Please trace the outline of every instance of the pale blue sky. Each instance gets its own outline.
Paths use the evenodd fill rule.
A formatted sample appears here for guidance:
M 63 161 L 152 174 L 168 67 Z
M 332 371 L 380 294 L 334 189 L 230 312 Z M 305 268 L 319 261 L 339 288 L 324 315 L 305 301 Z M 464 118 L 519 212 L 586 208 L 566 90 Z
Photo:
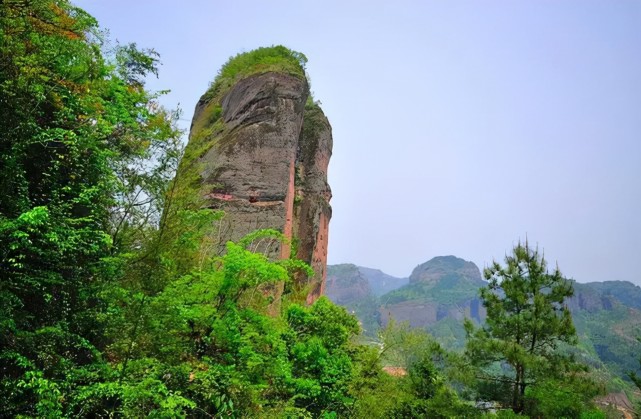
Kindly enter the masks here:
M 408 276 L 413 267 L 435 256 L 453 254 L 483 266 L 503 257 L 519 239 L 526 238 L 542 247 L 550 263 L 557 262 L 565 275 L 581 281 L 626 280 L 641 284 L 641 2 L 636 0 L 436 1 L 238 1 L 86 0 L 74 2 L 94 15 L 116 40 L 154 48 L 163 56 L 160 78 L 149 82 L 151 89 L 172 89 L 162 102 L 169 107 L 181 106 L 187 128 L 197 100 L 229 56 L 261 46 L 280 44 L 307 54 L 313 90 L 334 128 L 334 153 L 330 166 L 334 214 L 330 227 L 329 263 L 353 262 L 399 276 Z

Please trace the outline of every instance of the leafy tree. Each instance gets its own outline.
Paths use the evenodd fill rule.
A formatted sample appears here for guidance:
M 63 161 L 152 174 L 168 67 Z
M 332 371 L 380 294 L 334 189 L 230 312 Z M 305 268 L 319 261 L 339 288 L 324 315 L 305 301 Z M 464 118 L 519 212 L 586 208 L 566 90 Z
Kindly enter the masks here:
M 413 362 L 407 374 L 405 391 L 411 396 L 391 410 L 388 417 L 395 418 L 435 418 L 468 417 L 478 416 L 478 411 L 473 407 L 460 400 L 456 392 L 447 382 L 442 372 L 438 371 L 431 357 L 425 354 Z
M 0 3 L 0 214 L 0 396 L 6 415 L 60 416 L 63 408 L 61 403 L 79 381 L 86 381 L 90 369 L 104 366 L 101 351 L 105 344 L 100 319 L 107 304 L 100 294 L 112 280 L 119 265 L 110 257 L 128 250 L 119 244 L 119 230 L 133 218 L 127 208 L 151 208 L 151 198 L 160 196 L 161 182 L 151 184 L 143 179 L 167 177 L 177 158 L 178 134 L 173 125 L 173 116 L 157 105 L 154 95 L 144 89 L 144 75 L 155 72 L 157 58 L 153 51 L 138 50 L 135 46 L 116 47 L 113 55 L 104 55 L 102 35 L 94 18 L 67 1 L 35 0 L 29 2 L 7 1 Z
M 309 309 L 295 304 L 289 307 L 286 313 L 287 322 L 292 331 L 287 339 L 292 371 L 291 383 L 297 407 L 305 407 L 309 411 L 317 415 L 330 412 L 343 413 L 352 402 L 348 395 L 348 388 L 352 375 L 353 357 L 350 351 L 350 339 L 360 331 L 357 320 L 342 307 L 337 306 L 325 297 L 320 297 Z
M 535 249 L 531 249 L 527 242 L 514 247 L 512 254 L 505 257 L 505 267 L 496 262 L 484 270 L 484 276 L 489 282 L 488 287 L 481 289 L 480 295 L 487 312 L 486 324 L 476 331 L 470 321 L 465 322 L 468 334 L 467 353 L 474 364 L 480 367 L 480 381 L 495 389 L 502 387 L 505 393 L 489 397 L 510 406 L 517 413 L 524 412 L 526 389 L 542 380 L 557 377 L 567 370 L 570 361 L 558 350 L 561 343 L 572 344 L 576 342 L 576 334 L 570 313 L 564 303 L 573 293 L 572 283 L 564 278 L 557 267 L 550 274 L 544 257 Z

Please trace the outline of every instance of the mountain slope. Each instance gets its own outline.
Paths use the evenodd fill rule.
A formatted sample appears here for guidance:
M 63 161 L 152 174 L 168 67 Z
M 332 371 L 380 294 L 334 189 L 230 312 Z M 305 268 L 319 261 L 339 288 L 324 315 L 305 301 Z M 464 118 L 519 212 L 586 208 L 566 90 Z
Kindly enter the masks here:
M 463 347 L 466 341 L 461 321 L 467 317 L 481 323 L 485 317 L 485 310 L 478 296 L 479 289 L 485 285 L 478 268 L 471 262 L 452 256 L 444 256 L 434 258 L 416 267 L 405 284 L 398 278 L 392 280 L 391 285 L 399 286 L 377 298 L 373 288 L 381 284 L 376 282 L 389 276 L 377 270 L 349 265 L 328 266 L 328 296 L 336 302 L 349 308 L 358 316 L 370 335 L 374 335 L 376 328 L 387 324 L 392 317 L 399 322 L 407 321 L 412 326 L 426 329 L 446 347 L 454 349 Z M 577 330 L 579 342 L 576 347 L 570 349 L 580 361 L 590 366 L 594 374 L 601 377 L 615 390 L 625 389 L 626 371 L 638 369 L 638 357 L 641 352 L 641 345 L 635 338 L 641 334 L 641 288 L 628 282 L 620 281 L 606 281 L 583 284 L 574 282 L 574 296 L 567 301 Z M 373 271 L 376 275 L 364 275 Z
M 383 326 L 391 318 L 401 321 L 408 321 L 412 327 L 430 328 L 445 319 L 453 319 L 461 321 L 466 317 L 474 319 L 478 322 L 482 321 L 486 315 L 478 297 L 478 289 L 486 283 L 481 278 L 480 270 L 475 264 L 453 256 L 440 256 L 433 259 L 416 267 L 410 276 L 409 284 L 381 296 L 381 315 Z

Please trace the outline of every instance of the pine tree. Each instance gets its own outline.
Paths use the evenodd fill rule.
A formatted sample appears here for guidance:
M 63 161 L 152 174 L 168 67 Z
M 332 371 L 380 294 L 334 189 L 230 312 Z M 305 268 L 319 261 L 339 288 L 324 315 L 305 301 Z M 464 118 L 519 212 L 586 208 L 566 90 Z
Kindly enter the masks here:
M 484 276 L 489 282 L 488 286 L 482 289 L 480 295 L 487 312 L 487 324 L 475 331 L 470 321 L 465 325 L 468 332 L 467 352 L 473 362 L 481 368 L 481 382 L 489 388 L 502 389 L 503 394 L 495 394 L 494 399 L 510 405 L 516 413 L 523 412 L 526 388 L 542 379 L 562 373 L 567 360 L 559 351 L 559 343 L 574 344 L 577 338 L 570 313 L 564 302 L 574 294 L 571 282 L 563 277 L 557 266 L 550 274 L 545 259 L 536 249 L 531 249 L 527 243 L 515 246 L 511 255 L 505 256 L 505 267 L 496 262 L 484 270 Z

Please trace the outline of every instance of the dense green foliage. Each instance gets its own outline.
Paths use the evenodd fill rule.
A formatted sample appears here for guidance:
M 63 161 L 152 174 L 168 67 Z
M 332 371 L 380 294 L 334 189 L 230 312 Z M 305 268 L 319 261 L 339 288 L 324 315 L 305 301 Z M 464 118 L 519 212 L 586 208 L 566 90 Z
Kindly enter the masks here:
M 145 78 L 156 73 L 156 52 L 121 44 L 109 50 L 95 19 L 65 0 L 0 3 L 0 274 L 0 398 L 3 417 L 143 417 L 354 418 L 491 417 L 477 408 L 475 396 L 485 392 L 476 380 L 478 354 L 505 360 L 517 370 L 523 359 L 525 381 L 514 380 L 523 398 L 514 409 L 545 417 L 582 415 L 596 391 L 570 363 L 562 374 L 550 374 L 540 361 L 559 361 L 553 342 L 572 337 L 571 319 L 559 306 L 567 295 L 558 275 L 543 275 L 536 254 L 525 253 L 532 263 L 523 279 L 545 278 L 527 302 L 519 320 L 530 326 L 546 350 L 518 351 L 517 362 L 501 343 L 512 337 L 506 331 L 513 323 L 503 297 L 511 295 L 505 279 L 500 283 L 506 295 L 483 292 L 492 321 L 472 338 L 472 358 L 449 353 L 427 333 L 391 322 L 379 335 L 376 345 L 362 345 L 356 339 L 361 330 L 355 317 L 323 297 L 308 307 L 293 280 L 302 270 L 308 274 L 311 268 L 294 259 L 273 261 L 259 251 L 259 243 L 286 240 L 277 230 L 256 231 L 219 253 L 215 226 L 222 214 L 199 206 L 196 167 L 178 170 L 180 134 L 174 124 L 177 114 L 159 107 L 156 95 L 145 90 Z M 237 55 L 224 66 L 209 93 L 218 95 L 241 77 L 264 71 L 278 71 L 304 78 L 305 56 L 279 46 Z M 445 278 L 438 291 L 469 295 L 456 279 Z M 215 120 L 220 119 L 220 107 L 214 103 L 210 110 Z M 517 417 L 513 412 L 499 411 L 498 417 Z M 361 308 L 374 318 L 371 302 Z M 561 315 L 550 312 L 549 307 L 559 308 Z M 493 274 L 505 277 L 498 267 Z
M 641 391 L 641 354 L 637 354 L 638 358 L 638 371 L 633 371 L 635 370 L 628 371 L 628 376 L 632 381 L 638 390 Z M 639 402 L 637 406 L 637 414 L 641 416 L 641 402 Z M 640 344 L 641 342 L 641 337 L 636 337 Z
M 358 376 L 353 381 L 352 390 L 355 400 L 350 412 L 350 417 L 363 418 L 428 418 L 477 417 L 481 414 L 472 403 L 461 398 L 453 386 L 455 363 L 454 355 L 448 353 L 427 333 L 419 329 L 412 329 L 406 324 L 398 325 L 392 322 L 380 333 L 380 348 L 377 352 L 371 348 L 361 348 Z M 380 362 L 390 369 L 386 372 L 381 371 Z
M 214 81 L 205 96 L 208 97 L 218 97 L 223 94 L 236 82 L 240 79 L 255 74 L 259 74 L 273 71 L 292 75 L 305 79 L 305 68 L 307 61 L 305 55 L 299 52 L 291 50 L 281 45 L 267 47 L 262 47 L 248 52 L 240 53 L 230 59 L 223 65 Z
M 616 376 L 624 379 L 628 370 L 635 368 L 638 364 L 638 359 L 636 355 L 641 345 L 634 337 L 638 330 L 641 323 L 641 313 L 621 304 L 616 304 L 607 309 L 599 310 L 574 310 L 573 315 L 573 320 L 580 338 L 576 358 L 595 367 L 604 366 Z M 577 292 L 586 286 L 576 283 L 575 288 Z M 587 293 L 581 293 L 585 300 L 588 296 Z
M 156 56 L 153 51 L 138 50 L 134 45 L 118 46 L 109 55 L 103 55 L 101 34 L 94 19 L 65 1 L 34 0 L 30 2 L 3 2 L 0 6 L 0 126 L 0 254 L 2 279 L 0 283 L 0 395 L 7 415 L 22 413 L 45 416 L 44 412 L 60 412 L 60 401 L 76 381 L 84 381 L 91 372 L 81 368 L 102 362 L 102 319 L 108 303 L 100 296 L 119 265 L 112 257 L 134 236 L 142 237 L 145 229 L 156 221 L 161 203 L 155 200 L 161 184 L 170 176 L 177 156 L 178 135 L 172 124 L 173 116 L 158 106 L 143 85 L 144 74 L 155 72 Z

